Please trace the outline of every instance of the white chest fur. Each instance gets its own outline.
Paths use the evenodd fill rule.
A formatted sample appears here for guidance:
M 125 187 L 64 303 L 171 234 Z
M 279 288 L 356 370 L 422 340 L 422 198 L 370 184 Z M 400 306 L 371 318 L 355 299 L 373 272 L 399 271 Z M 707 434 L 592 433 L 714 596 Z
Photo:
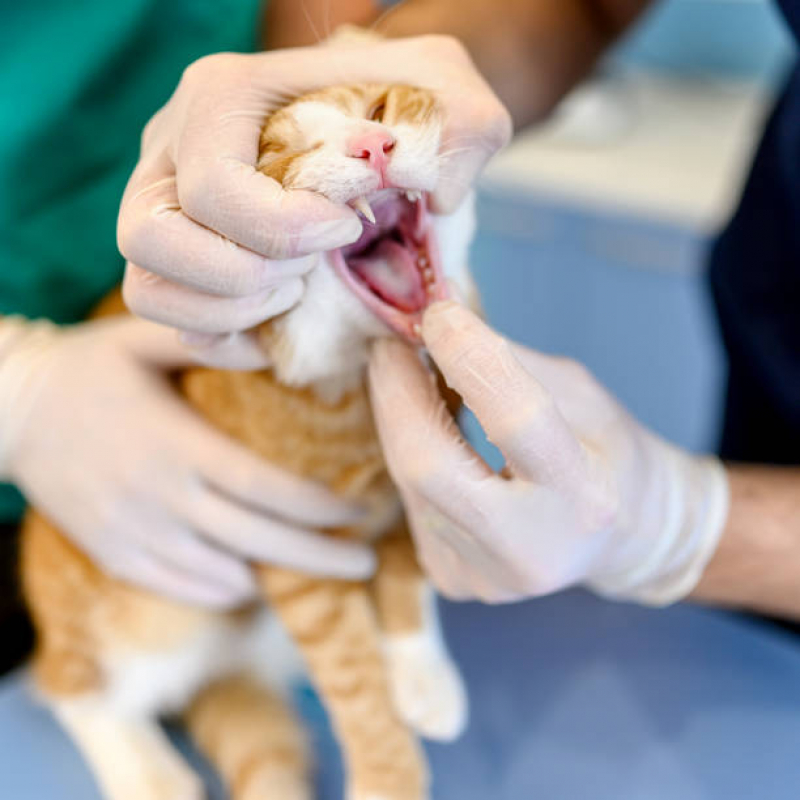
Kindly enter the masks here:
M 222 676 L 244 671 L 257 675 L 278 691 L 285 691 L 292 679 L 302 674 L 302 666 L 296 649 L 277 618 L 262 608 L 251 619 L 244 623 L 222 615 L 211 620 L 188 639 L 177 642 L 173 648 L 147 652 L 140 650 L 118 650 L 105 656 L 104 666 L 107 679 L 102 701 L 116 714 L 124 718 L 169 714 L 181 709 L 201 687 Z

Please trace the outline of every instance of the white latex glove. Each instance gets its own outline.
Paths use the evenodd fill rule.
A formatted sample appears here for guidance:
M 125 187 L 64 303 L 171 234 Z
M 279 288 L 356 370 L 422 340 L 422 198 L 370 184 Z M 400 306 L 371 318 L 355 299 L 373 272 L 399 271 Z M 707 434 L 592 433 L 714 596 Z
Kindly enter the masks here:
M 445 213 L 456 207 L 489 157 L 509 139 L 511 127 L 509 115 L 477 72 L 464 49 L 455 39 L 439 35 L 367 43 L 362 39 L 338 38 L 335 47 L 319 46 L 247 55 L 217 54 L 196 61 L 185 72 L 172 98 L 149 123 L 143 135 L 140 159 L 123 197 L 118 224 L 118 244 L 128 263 L 124 284 L 125 301 L 136 314 L 188 331 L 212 335 L 189 340 L 206 362 L 235 367 L 263 365 L 263 356 L 241 332 L 293 306 L 303 293 L 302 275 L 314 267 L 316 254 L 357 240 L 362 225 L 351 208 L 334 205 L 315 193 L 283 190 L 278 183 L 256 171 L 260 131 L 267 116 L 290 98 L 324 85 L 363 81 L 411 83 L 435 90 L 445 108 L 441 177 L 432 201 L 436 212 Z
M 717 459 L 695 457 L 669 444 L 638 424 L 583 367 L 569 360 L 550 357 L 506 341 L 457 304 L 435 304 L 424 317 L 422 334 L 430 353 L 450 386 L 458 391 L 508 461 L 504 476 L 493 473 L 460 436 L 429 375 L 413 351 L 395 341 L 380 342 L 374 349 L 370 373 L 374 410 L 389 466 L 406 504 L 422 563 L 442 591 L 451 597 L 503 602 L 544 594 L 581 582 L 608 596 L 659 605 L 676 601 L 691 592 L 716 547 L 728 513 L 727 474 Z
M 17 318 L 0 319 L 0 478 L 16 482 L 33 505 L 51 519 L 110 574 L 185 601 L 213 606 L 230 606 L 245 600 L 253 591 L 252 578 L 242 559 L 248 558 L 336 576 L 363 577 L 372 570 L 373 556 L 368 550 L 306 531 L 305 526 L 328 526 L 353 521 L 355 510 L 320 487 L 301 481 L 267 464 L 209 425 L 189 408 L 171 387 L 165 371 L 191 363 L 173 330 L 140 320 L 118 317 L 60 329 L 48 323 L 30 323 Z

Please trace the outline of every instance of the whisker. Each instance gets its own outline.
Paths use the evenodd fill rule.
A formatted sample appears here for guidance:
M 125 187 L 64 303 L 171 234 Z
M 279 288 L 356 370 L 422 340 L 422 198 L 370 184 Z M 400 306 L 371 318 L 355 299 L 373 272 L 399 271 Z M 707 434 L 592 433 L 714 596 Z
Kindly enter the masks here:
M 461 148 L 456 148 L 449 150 L 439 152 L 437 156 L 442 159 L 445 159 L 451 156 L 456 155 L 463 152 L 469 152 L 474 150 L 474 148 L 468 147 Z
M 369 30 L 376 31 L 377 27 L 399 8 L 406 4 L 406 0 L 402 0 L 390 6 L 375 19 L 369 27 Z
M 325 35 L 326 39 L 330 38 L 332 33 L 331 28 L 331 18 L 330 14 L 331 10 L 332 0 L 328 0 L 327 5 L 326 3 L 323 22 Z
M 301 0 L 301 7 L 305 18 L 318 44 L 322 41 L 322 39 L 314 23 L 307 6 L 306 0 Z

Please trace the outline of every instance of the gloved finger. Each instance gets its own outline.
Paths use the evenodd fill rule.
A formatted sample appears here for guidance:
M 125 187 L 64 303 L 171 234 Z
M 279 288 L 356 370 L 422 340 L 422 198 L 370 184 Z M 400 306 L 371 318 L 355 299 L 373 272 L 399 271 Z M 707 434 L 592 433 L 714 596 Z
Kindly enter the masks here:
M 271 260 L 247 248 L 238 246 L 220 234 L 199 224 L 185 215 L 179 204 L 174 173 L 161 178 L 162 170 L 154 172 L 141 167 L 133 176 L 123 198 L 118 229 L 118 247 L 125 258 L 174 283 L 220 297 L 243 297 L 260 294 L 284 280 L 307 273 L 316 263 L 316 256 L 280 261 Z
M 218 587 L 220 591 L 239 599 L 235 602 L 245 602 L 253 596 L 256 586 L 251 570 L 247 564 L 199 537 L 193 532 L 175 522 L 156 515 L 144 514 L 140 511 L 139 520 L 147 526 L 145 530 L 131 531 L 127 541 L 141 541 L 145 549 L 163 565 L 172 567 Z
M 403 508 L 406 515 L 408 526 L 414 543 L 416 556 L 420 564 L 429 576 L 449 584 L 455 584 L 459 575 L 458 569 L 449 569 L 453 562 L 454 553 L 447 541 L 438 535 L 441 528 L 446 522 L 430 505 L 412 490 L 399 487 Z
M 247 559 L 262 563 L 270 563 L 304 572 L 338 578 L 356 580 L 368 578 L 375 570 L 375 555 L 369 548 L 361 544 L 336 539 L 301 529 L 254 512 L 208 490 L 183 508 L 185 520 L 213 542 Z
M 267 354 L 260 344 L 258 335 L 254 330 L 227 334 L 201 334 L 190 332 L 183 332 L 179 337 L 180 342 L 185 346 L 197 363 L 204 366 L 230 370 L 247 371 L 266 369 L 272 365 Z
M 190 573 L 173 565 L 161 561 L 153 554 L 144 551 L 131 549 L 116 551 L 113 556 L 105 560 L 99 560 L 105 571 L 114 578 L 123 581 L 184 603 L 215 609 L 224 609 L 234 607 L 241 602 L 241 593 L 229 587 L 208 581 L 204 578 Z
M 203 479 L 210 485 L 230 498 L 260 511 L 304 527 L 334 527 L 354 524 L 363 517 L 363 510 L 354 502 L 338 496 L 320 484 L 297 476 L 268 462 L 201 420 L 197 420 L 197 431 L 190 435 L 195 447 L 192 462 Z
M 511 134 L 510 118 L 499 102 L 488 109 L 479 108 L 471 109 L 468 104 L 459 106 L 458 115 L 451 115 L 444 128 L 439 155 L 439 174 L 436 187 L 431 196 L 431 207 L 435 214 L 451 214 L 461 203 L 466 195 L 474 186 L 476 179 L 492 156 L 509 141 Z
M 454 580 L 465 589 L 466 596 L 488 602 L 504 602 L 508 598 L 521 595 L 521 591 L 514 592 L 520 582 L 516 567 L 518 551 L 509 551 L 504 545 L 502 533 L 487 520 L 483 526 L 464 527 L 444 522 L 437 527 L 437 536 L 435 540 L 441 552 L 450 551 Z M 503 496 L 502 502 L 487 506 L 491 515 L 499 514 L 498 506 L 514 499 Z M 495 486 L 492 491 L 493 496 L 498 489 L 507 489 L 513 484 L 506 482 Z
M 178 198 L 184 213 L 196 222 L 257 253 L 276 259 L 292 258 L 312 252 L 330 250 L 355 241 L 361 234 L 361 224 L 355 212 L 348 207 L 334 204 L 318 194 L 304 191 L 285 191 L 279 183 L 256 170 L 261 127 L 267 114 L 267 106 L 258 114 L 255 109 L 264 98 L 253 98 L 253 85 L 233 85 L 223 98 L 218 93 L 196 92 L 188 104 L 180 134 L 172 155 L 176 166 Z M 243 113 L 241 109 L 252 109 L 255 113 Z
M 212 334 L 178 333 L 173 328 L 134 317 L 97 320 L 94 325 L 116 325 L 118 333 L 131 353 L 149 366 L 167 370 L 196 366 L 200 364 L 234 370 L 254 370 L 269 367 L 269 359 L 259 346 L 256 334 L 246 332 L 223 335 Z
M 123 295 L 126 305 L 138 316 L 187 331 L 207 333 L 225 333 L 249 329 L 268 319 L 286 311 L 297 303 L 302 296 L 305 287 L 301 278 L 291 278 L 274 288 L 269 288 L 250 296 L 238 298 L 224 298 L 192 290 L 147 271 L 132 263 L 127 263 L 123 285 Z
M 450 545 L 434 536 L 430 536 L 427 530 L 422 529 L 407 501 L 404 505 L 409 516 L 409 523 L 417 548 L 417 553 L 420 565 L 439 593 L 453 601 L 462 601 L 472 599 L 474 595 L 469 586 L 462 562 Z
M 413 350 L 395 340 L 381 340 L 374 345 L 370 359 L 369 377 L 373 411 L 390 473 L 402 490 L 412 492 L 430 504 L 418 512 L 419 517 L 424 517 L 424 528 L 428 536 L 438 535 L 437 524 L 443 520 L 460 527 L 473 529 L 481 526 L 483 513 L 480 502 L 497 482 L 503 482 L 462 438 L 437 389 L 432 375 L 422 365 Z
M 432 305 L 423 317 L 422 335 L 431 356 L 450 386 L 459 393 L 481 423 L 489 438 L 503 453 L 516 475 L 533 481 L 560 487 L 571 487 L 585 483 L 587 468 L 586 455 L 580 443 L 568 426 L 551 395 L 526 371 L 515 357 L 509 343 L 462 306 L 450 301 Z

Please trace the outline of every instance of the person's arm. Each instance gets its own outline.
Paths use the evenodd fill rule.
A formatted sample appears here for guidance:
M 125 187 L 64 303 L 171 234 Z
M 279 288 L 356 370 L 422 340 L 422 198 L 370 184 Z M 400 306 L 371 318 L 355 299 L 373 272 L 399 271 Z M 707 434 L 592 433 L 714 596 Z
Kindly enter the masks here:
M 262 43 L 265 49 L 274 50 L 283 48 L 313 45 L 329 37 L 340 25 L 347 24 L 365 27 L 370 27 L 384 10 L 376 0 L 304 0 L 300 3 L 296 0 L 270 0 L 265 7 Z
M 605 50 L 636 18 L 640 12 L 650 4 L 650 0 L 503 0 L 496 2 L 481 0 L 409 0 L 387 15 L 376 28 L 387 36 L 408 36 L 434 32 L 454 35 L 466 46 L 478 68 L 510 111 L 517 128 L 542 119 L 575 84 L 587 74 Z
M 651 0 L 436 0 L 408 0 L 388 9 L 370 0 L 310 0 L 302 4 L 289 0 L 269 3 L 266 19 L 266 43 L 269 48 L 311 44 L 331 34 L 340 24 L 347 23 L 368 27 L 374 25 L 376 31 L 387 37 L 401 37 L 437 33 L 455 36 L 466 46 L 478 68 L 510 111 L 518 128 L 546 116 L 563 96 L 588 73 L 607 47 L 634 21 Z
M 729 465 L 728 474 L 731 493 L 731 510 L 719 545 L 690 598 L 706 603 L 731 606 L 800 619 L 800 468 L 747 465 Z

